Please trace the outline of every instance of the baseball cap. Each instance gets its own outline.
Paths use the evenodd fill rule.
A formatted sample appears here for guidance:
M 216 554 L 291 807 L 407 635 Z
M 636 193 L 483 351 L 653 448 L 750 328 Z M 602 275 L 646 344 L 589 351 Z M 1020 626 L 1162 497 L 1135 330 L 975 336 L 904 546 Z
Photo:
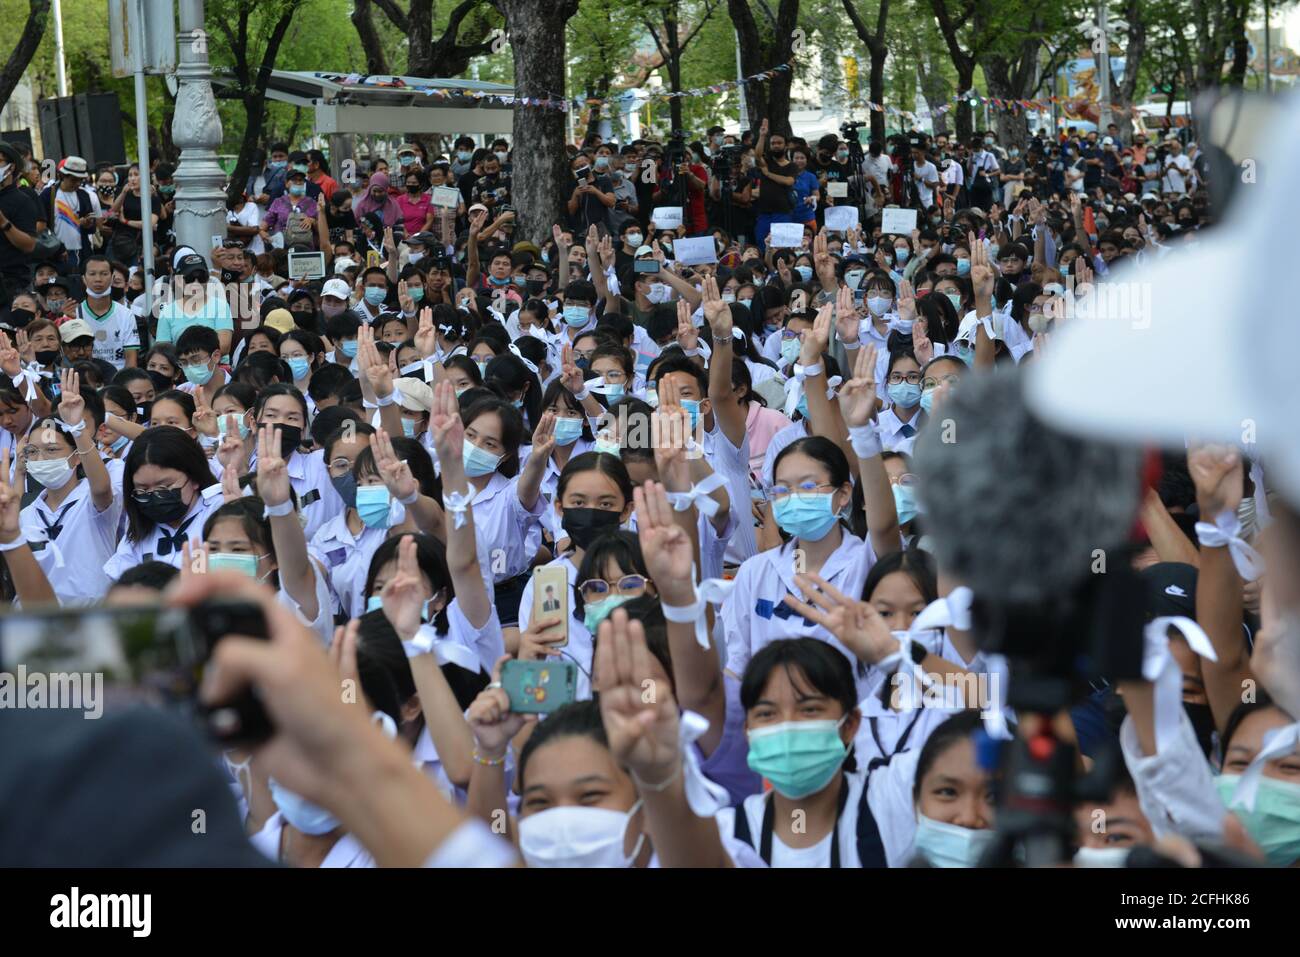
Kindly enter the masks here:
M 430 247 L 438 244 L 438 238 L 434 233 L 427 231 L 422 231 L 409 236 L 406 240 L 407 246 L 415 246 Z
M 282 307 L 270 311 L 263 319 L 263 324 L 283 334 L 296 328 L 292 313 Z
M 333 269 L 335 275 L 342 275 L 347 269 L 356 267 L 359 263 L 348 257 L 339 257 L 335 259 Z
M 1102 139 L 1102 145 L 1105 146 L 1114 145 L 1114 140 L 1111 136 L 1107 136 Z
M 183 257 L 176 266 L 176 273 L 181 276 L 184 277 L 200 273 L 205 273 L 209 271 L 208 265 L 205 259 L 196 253 L 192 253 Z
M 342 300 L 346 302 L 349 298 L 350 294 L 350 290 L 346 282 L 340 279 L 335 278 L 326 281 L 323 286 L 321 293 L 322 297 L 330 297 Z
M 641 245 L 636 251 L 633 258 L 639 258 L 643 256 L 648 256 L 653 255 L 654 249 L 648 245 Z
M 1289 350 L 1258 347 L 1276 336 L 1275 278 L 1289 269 L 1289 238 L 1300 209 L 1300 191 L 1241 189 L 1219 225 L 1193 244 L 1162 258 L 1137 277 L 1117 269 L 1115 294 L 1087 298 L 1075 318 L 1060 324 L 1050 349 L 1031 365 L 1026 384 L 1028 401 L 1044 421 L 1063 430 L 1103 438 L 1182 447 L 1188 438 L 1238 444 L 1253 436 L 1268 467 L 1270 483 L 1293 505 L 1300 505 L 1300 441 L 1293 426 L 1300 414 L 1300 385 L 1290 367 Z M 1257 162 L 1284 165 L 1300 148 L 1300 111 L 1278 109 L 1262 141 L 1250 148 Z M 1223 271 L 1222 263 L 1241 260 L 1241 249 L 1259 250 L 1239 269 Z M 1098 369 L 1105 369 L 1105 387 L 1099 388 Z
M 81 338 L 94 338 L 94 333 L 91 327 L 83 318 L 72 318 L 59 326 L 60 336 L 64 343 L 70 343 Z
M 424 382 L 418 379 L 410 377 L 402 377 L 394 380 L 394 387 L 400 394 L 399 405 L 405 409 L 429 412 L 432 408 L 433 396 L 432 388 Z

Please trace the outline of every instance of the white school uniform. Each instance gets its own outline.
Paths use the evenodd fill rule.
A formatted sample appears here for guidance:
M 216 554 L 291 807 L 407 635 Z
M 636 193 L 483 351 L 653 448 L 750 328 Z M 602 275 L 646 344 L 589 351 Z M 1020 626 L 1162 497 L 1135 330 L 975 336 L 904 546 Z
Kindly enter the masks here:
M 757 552 L 757 541 L 752 516 L 745 516 L 744 507 L 751 501 L 749 461 L 750 457 L 749 438 L 747 432 L 738 448 L 728 439 L 720 424 L 716 420 L 714 430 L 704 434 L 703 451 L 711 467 L 726 480 L 730 500 L 744 519 L 739 521 L 725 548 L 725 561 L 731 564 L 739 565 Z
M 322 639 L 322 643 L 327 646 L 332 642 L 334 630 L 333 603 L 328 577 L 323 563 L 309 555 L 309 559 L 313 564 L 315 583 L 315 595 L 318 606 L 316 616 L 312 619 L 307 618 L 298 602 L 281 587 L 277 591 L 277 599 L 281 604 L 290 609 L 301 623 L 311 629 Z
M 901 420 L 891 405 L 878 414 L 876 428 L 884 451 L 900 452 L 908 455 L 912 454 L 921 417 L 920 410 L 907 422 Z M 906 434 L 909 429 L 903 426 L 909 426 L 911 435 Z
M 364 614 L 366 605 L 365 584 L 372 558 L 375 552 L 388 536 L 388 529 L 363 527 L 359 535 L 354 536 L 347 524 L 347 509 L 322 525 L 310 541 L 309 551 L 322 561 L 327 569 L 333 609 L 351 618 Z
M 865 786 L 867 807 L 875 820 L 888 867 L 904 867 L 911 859 L 916 820 L 912 794 L 916 767 L 921 748 L 919 742 L 916 747 L 897 756 L 888 764 L 869 772 L 862 770 L 844 774 L 849 786 L 848 798 L 836 828 L 816 845 L 802 849 L 789 848 L 774 832 L 771 843 L 771 868 L 829 868 L 831 863 L 831 837 L 837 834 L 841 868 L 863 867 L 859 856 L 857 836 L 859 811 Z M 762 823 L 768 794 L 760 793 L 748 797 L 739 807 L 746 814 L 755 850 L 760 846 Z M 717 816 L 720 831 L 734 835 L 736 807 L 723 809 Z
M 562 528 L 559 515 L 553 506 L 558 496 L 558 481 L 561 470 L 553 457 L 549 457 L 540 486 L 540 494 L 546 501 L 539 519 L 541 527 L 555 542 L 568 536 Z M 594 449 L 595 441 L 580 437 L 571 446 L 570 459 Z M 527 460 L 521 451 L 520 467 L 522 471 Z
M 319 867 L 324 868 L 372 868 L 377 866 L 373 856 L 364 848 L 356 837 L 349 833 L 344 833 L 329 851 Z M 281 812 L 276 811 L 266 822 L 261 830 L 249 838 L 253 846 L 269 860 L 279 862 L 281 835 L 285 822 Z
M 137 542 L 124 537 L 104 568 L 105 573 L 111 581 L 116 581 L 128 569 L 146 561 L 156 560 L 179 568 L 181 561 L 181 544 L 188 540 L 192 549 L 202 540 L 203 526 L 210 514 L 222 506 L 224 498 L 221 486 L 217 484 L 204 488 L 194 501 L 179 525 L 175 528 L 159 525 Z
M 334 488 L 324 457 L 323 448 L 309 453 L 294 451 L 288 460 L 287 467 L 291 486 L 297 497 L 298 512 L 306 518 L 304 532 L 309 542 L 325 523 L 345 510 L 345 505 Z M 249 471 L 256 471 L 256 454 L 250 457 Z
M 746 666 L 758 651 L 776 639 L 810 637 L 825 641 L 844 654 L 854 669 L 860 699 L 870 688 L 868 677 L 858 673 L 856 656 L 821 625 L 810 624 L 782 602 L 787 594 L 803 595 L 795 582 L 795 551 L 800 542 L 793 538 L 780 548 L 760 552 L 742 565 L 736 575 L 734 588 L 722 606 L 727 652 L 727 669 L 737 677 L 743 677 Z M 876 557 L 870 545 L 841 527 L 842 541 L 817 573 L 847 596 L 861 595 L 863 583 Z
M 508 478 L 494 471 L 485 487 L 474 495 L 472 504 L 479 565 L 490 592 L 495 583 L 517 577 L 528 570 L 541 544 L 541 519 L 548 507 L 548 501 L 540 494 L 531 509 L 525 509 L 518 496 L 518 477 Z
M 21 511 L 20 518 L 23 534 L 62 605 L 89 605 L 101 600 L 111 584 L 104 567 L 117 548 L 118 526 L 122 511 L 120 491 L 103 511 L 96 510 L 88 479 L 73 480 L 75 487 L 56 510 L 45 504 L 49 491 L 44 489 L 34 501 Z
M 576 700 L 589 700 L 592 696 L 592 666 L 594 651 L 594 639 L 581 620 L 571 614 L 568 623 L 568 643 L 561 650 L 561 657 L 575 662 L 579 670 L 576 687 Z M 533 587 L 533 580 L 530 576 L 525 586 L 519 609 L 518 627 L 521 632 L 527 630 L 531 618 Z M 577 584 L 577 566 L 572 560 L 572 553 L 568 553 L 546 564 L 565 566 L 570 590 Z
M 1148 756 L 1142 754 L 1132 716 L 1125 717 L 1121 725 L 1119 739 L 1124 758 L 1135 785 L 1140 805 L 1157 839 L 1175 833 L 1194 841 L 1222 841 L 1226 810 L 1218 795 L 1211 769 L 1203 754 L 1190 721 L 1183 708 L 1178 707 L 1179 728 L 1177 733 L 1164 751 Z

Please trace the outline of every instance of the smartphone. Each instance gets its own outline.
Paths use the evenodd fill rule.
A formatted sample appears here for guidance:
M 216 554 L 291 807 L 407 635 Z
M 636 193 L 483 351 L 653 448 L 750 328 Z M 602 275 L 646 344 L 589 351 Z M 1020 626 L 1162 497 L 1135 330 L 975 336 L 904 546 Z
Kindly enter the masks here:
M 567 644 L 568 632 L 568 621 L 570 617 L 570 591 L 566 568 L 562 565 L 542 565 L 534 568 L 532 582 L 533 588 L 531 621 L 535 622 L 547 618 L 560 618 L 558 623 L 540 633 L 543 637 L 560 639 L 551 646 L 562 648 Z
M 575 177 L 580 183 L 586 181 L 587 178 L 590 171 L 590 167 L 583 167 L 574 171 Z
M 502 666 L 501 683 L 509 698 L 511 711 L 520 714 L 548 714 L 575 700 L 577 667 L 574 662 L 566 660 L 523 661 L 512 658 Z
M 226 747 L 256 744 L 270 736 L 273 725 L 251 688 L 212 710 L 198 703 L 197 694 L 212 647 L 227 633 L 265 639 L 269 636 L 260 608 L 243 601 L 212 600 L 190 609 L 165 608 L 156 604 L 122 608 L 97 607 L 15 611 L 0 616 L 0 671 L 17 677 L 19 687 L 32 688 L 34 675 L 46 675 L 45 686 L 63 697 L 44 706 L 76 707 L 89 714 L 139 704 L 186 711 Z
M 636 259 L 634 262 L 634 273 L 647 273 L 656 274 L 660 272 L 660 264 L 658 260 L 652 259 Z

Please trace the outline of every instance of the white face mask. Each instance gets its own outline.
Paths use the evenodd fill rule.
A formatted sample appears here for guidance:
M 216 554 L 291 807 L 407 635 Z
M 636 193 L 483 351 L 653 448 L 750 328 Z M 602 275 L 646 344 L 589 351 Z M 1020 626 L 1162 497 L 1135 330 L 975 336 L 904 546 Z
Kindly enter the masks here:
M 666 284 L 660 283 L 652 283 L 648 292 L 647 297 L 650 302 L 656 304 L 665 303 L 670 300 L 672 293 L 671 287 Z
M 520 819 L 518 827 L 520 850 L 528 866 L 538 868 L 598 867 L 614 868 L 630 868 L 642 849 L 646 834 L 641 833 L 630 855 L 624 855 L 623 848 L 628 825 L 643 803 L 639 799 L 627 813 L 600 808 L 568 806 L 552 808 Z
M 942 868 L 971 868 L 977 865 L 982 855 L 995 838 L 995 832 L 991 829 L 977 830 L 936 821 L 918 813 L 918 823 L 914 839 L 914 848 L 934 866 Z
M 1127 846 L 1117 846 L 1100 848 L 1080 847 L 1073 858 L 1074 867 L 1081 868 L 1121 868 L 1125 866 L 1128 855 L 1132 848 Z
M 63 488 L 73 475 L 73 470 L 69 463 L 71 456 L 67 458 L 51 460 L 37 460 L 29 461 L 26 466 L 27 472 L 32 478 L 46 488 L 53 490 Z

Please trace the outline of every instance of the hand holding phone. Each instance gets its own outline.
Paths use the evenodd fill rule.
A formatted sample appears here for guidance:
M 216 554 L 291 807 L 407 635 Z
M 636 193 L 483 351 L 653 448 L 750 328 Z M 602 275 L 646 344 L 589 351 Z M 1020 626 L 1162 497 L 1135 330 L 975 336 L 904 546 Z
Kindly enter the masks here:
M 515 659 L 505 662 L 501 670 L 501 685 L 509 697 L 511 712 L 517 714 L 548 714 L 575 700 L 577 667 L 574 662 L 566 660 L 524 661 Z

